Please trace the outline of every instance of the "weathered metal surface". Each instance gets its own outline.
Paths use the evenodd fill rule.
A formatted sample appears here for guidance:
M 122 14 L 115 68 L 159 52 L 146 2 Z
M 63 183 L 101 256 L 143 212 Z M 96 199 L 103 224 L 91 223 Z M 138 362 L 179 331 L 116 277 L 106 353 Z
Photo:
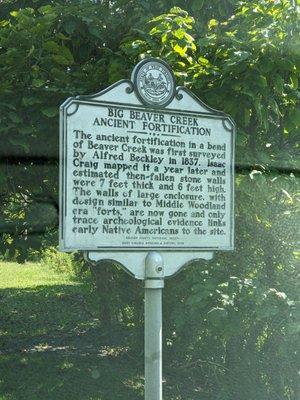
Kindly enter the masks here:
M 149 250 L 194 252 L 198 251 L 231 250 L 234 245 L 233 191 L 234 161 L 234 125 L 230 117 L 207 106 L 183 86 L 175 88 L 174 78 L 169 68 L 158 60 L 150 59 L 139 64 L 133 72 L 133 81 L 122 80 L 96 95 L 71 97 L 61 106 L 61 160 L 60 247 L 62 251 L 82 250 L 89 251 L 145 251 Z

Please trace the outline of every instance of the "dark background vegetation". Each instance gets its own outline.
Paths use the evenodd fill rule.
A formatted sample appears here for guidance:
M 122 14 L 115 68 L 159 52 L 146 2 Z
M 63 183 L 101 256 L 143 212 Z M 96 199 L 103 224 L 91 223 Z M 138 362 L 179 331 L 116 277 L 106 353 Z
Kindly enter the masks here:
M 61 103 L 69 96 L 95 93 L 120 79 L 129 78 L 132 69 L 139 59 L 148 56 L 160 57 L 168 62 L 174 70 L 178 84 L 184 84 L 209 105 L 230 114 L 237 124 L 236 169 L 236 251 L 216 253 L 213 261 L 198 263 L 167 282 L 164 297 L 164 354 L 169 373 L 179 374 L 177 379 L 193 390 L 184 398 L 210 400 L 296 400 L 300 399 L 299 364 L 300 327 L 299 292 L 299 142 L 300 115 L 298 82 L 300 66 L 299 0 L 262 0 L 246 1 L 226 0 L 154 1 L 132 0 L 98 1 L 0 0 L 0 83 L 1 147 L 0 250 L 3 259 L 22 262 L 42 253 L 59 260 L 56 250 L 58 217 L 58 110 Z M 117 268 L 107 265 L 92 268 L 99 298 L 99 317 L 107 331 L 122 328 L 131 352 L 139 352 L 143 342 L 143 325 L 142 286 Z M 80 277 L 77 260 L 71 262 Z

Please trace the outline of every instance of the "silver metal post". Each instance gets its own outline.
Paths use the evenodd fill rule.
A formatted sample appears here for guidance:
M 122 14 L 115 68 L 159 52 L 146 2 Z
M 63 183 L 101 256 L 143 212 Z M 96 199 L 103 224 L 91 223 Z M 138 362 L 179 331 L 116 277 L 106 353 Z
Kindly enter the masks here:
M 149 252 L 145 261 L 145 400 L 162 400 L 162 290 L 164 286 L 164 269 L 162 256 L 156 252 Z

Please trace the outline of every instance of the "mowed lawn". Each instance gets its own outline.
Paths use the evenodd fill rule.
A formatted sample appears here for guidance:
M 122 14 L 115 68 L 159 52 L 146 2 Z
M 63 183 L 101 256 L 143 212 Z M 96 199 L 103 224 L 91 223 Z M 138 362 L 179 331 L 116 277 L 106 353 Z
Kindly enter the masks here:
M 108 335 L 97 316 L 98 303 L 90 284 L 80 283 L 66 275 L 54 271 L 42 265 L 33 263 L 22 264 L 10 263 L 0 263 L 0 400 L 100 400 L 135 400 L 143 398 L 143 383 L 141 363 L 137 363 L 131 359 L 118 336 Z

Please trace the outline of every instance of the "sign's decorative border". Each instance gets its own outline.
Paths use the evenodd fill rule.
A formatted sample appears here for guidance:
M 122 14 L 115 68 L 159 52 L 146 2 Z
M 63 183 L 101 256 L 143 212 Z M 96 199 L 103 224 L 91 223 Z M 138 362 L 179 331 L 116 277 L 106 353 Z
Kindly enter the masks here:
M 220 119 L 225 129 L 231 133 L 231 167 L 230 174 L 231 178 L 230 182 L 231 188 L 230 235 L 230 246 L 206 247 L 201 246 L 197 247 L 172 247 L 168 246 L 164 247 L 130 247 L 98 246 L 91 248 L 67 248 L 64 244 L 64 219 L 67 212 L 67 195 L 66 191 L 67 169 L 67 142 L 66 138 L 67 130 L 67 117 L 76 113 L 81 104 L 88 104 L 96 106 L 107 106 L 118 105 L 127 108 L 146 110 L 144 105 L 135 105 L 128 103 L 123 103 L 104 101 L 98 100 L 98 97 L 106 93 L 112 89 L 127 82 L 128 86 L 125 90 L 128 94 L 132 93 L 134 87 L 131 81 L 127 80 L 122 80 L 112 85 L 99 93 L 92 95 L 82 95 L 67 99 L 60 107 L 60 206 L 60 249 L 63 251 L 72 251 L 79 250 L 90 251 L 109 250 L 126 252 L 127 251 L 141 252 L 149 249 L 161 252 L 168 251 L 175 251 L 182 252 L 186 251 L 229 250 L 234 250 L 234 160 L 235 140 L 235 124 L 231 117 L 206 105 L 199 98 L 184 87 L 177 87 L 172 98 L 178 95 L 181 90 L 187 93 L 204 108 L 207 112 L 201 112 L 173 109 L 160 109 L 164 113 L 177 113 L 201 116 L 208 118 Z M 72 110 L 68 109 L 72 106 Z

